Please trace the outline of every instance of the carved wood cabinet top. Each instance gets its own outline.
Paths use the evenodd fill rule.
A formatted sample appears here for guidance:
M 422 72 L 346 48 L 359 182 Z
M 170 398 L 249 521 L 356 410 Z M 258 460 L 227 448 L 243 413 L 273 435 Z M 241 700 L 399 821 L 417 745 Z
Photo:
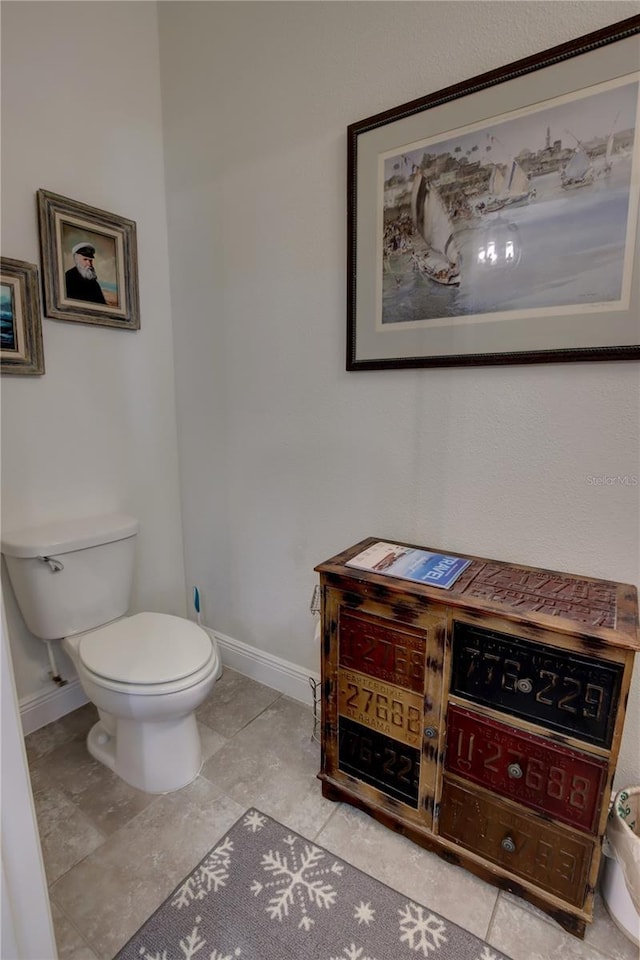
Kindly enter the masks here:
M 466 559 L 472 561 L 450 589 L 446 590 L 380 573 L 371 572 L 346 565 L 347 561 L 383 538 L 370 537 L 362 541 L 316 567 L 317 571 L 327 575 L 370 583 L 373 591 L 383 594 L 406 593 L 409 588 L 412 594 L 439 603 L 504 616 L 515 620 L 524 619 L 548 629 L 565 631 L 569 629 L 575 634 L 601 639 L 610 644 L 636 650 L 640 649 L 637 589 L 632 585 L 471 556 L 437 548 L 406 544 L 400 545 Z

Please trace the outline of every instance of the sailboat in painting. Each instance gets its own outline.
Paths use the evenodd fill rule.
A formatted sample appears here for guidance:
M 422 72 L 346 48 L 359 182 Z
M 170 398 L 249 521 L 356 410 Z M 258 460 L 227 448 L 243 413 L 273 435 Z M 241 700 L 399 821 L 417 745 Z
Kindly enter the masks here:
M 424 240 L 426 245 L 426 251 L 416 259 L 419 271 L 435 282 L 446 285 L 460 285 L 459 263 L 460 255 L 454 236 L 453 224 L 438 189 L 418 171 L 415 175 L 412 192 L 412 213 L 415 229 Z
M 512 158 L 504 170 L 497 165 L 493 169 L 489 185 L 489 193 L 491 197 L 485 207 L 485 212 L 493 212 L 508 206 L 520 205 L 529 201 L 532 193 L 528 176 L 516 159 Z
M 609 136 L 607 142 L 603 172 L 605 175 L 610 173 L 612 168 L 613 142 L 613 136 L 614 138 L 613 131 Z
M 611 172 L 613 165 L 614 141 L 614 131 L 620 115 L 618 111 L 615 118 L 607 140 L 604 165 L 601 172 L 606 176 Z
M 561 174 L 561 183 L 563 188 L 570 189 L 585 186 L 591 184 L 594 179 L 594 173 L 591 161 L 581 143 L 578 144 Z

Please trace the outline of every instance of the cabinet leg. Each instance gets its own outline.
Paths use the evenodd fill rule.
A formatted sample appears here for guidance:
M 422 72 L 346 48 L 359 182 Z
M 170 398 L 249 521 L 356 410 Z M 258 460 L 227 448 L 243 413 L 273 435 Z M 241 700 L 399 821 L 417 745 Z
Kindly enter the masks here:
M 322 796 L 327 799 L 336 802 L 340 802 L 343 798 L 343 794 L 338 790 L 331 785 L 323 781 L 322 784 Z
M 563 928 L 578 939 L 583 940 L 585 936 L 586 928 L 586 922 L 570 916 L 559 917 L 555 917 Z

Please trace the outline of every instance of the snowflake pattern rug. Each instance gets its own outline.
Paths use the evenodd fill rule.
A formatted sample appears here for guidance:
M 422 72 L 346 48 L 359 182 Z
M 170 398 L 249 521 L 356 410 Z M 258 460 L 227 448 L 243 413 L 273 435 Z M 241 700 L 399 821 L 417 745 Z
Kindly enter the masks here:
M 510 960 L 475 936 L 364 873 L 253 808 L 245 813 L 122 949 L 114 960 L 329 960 L 489 960 Z

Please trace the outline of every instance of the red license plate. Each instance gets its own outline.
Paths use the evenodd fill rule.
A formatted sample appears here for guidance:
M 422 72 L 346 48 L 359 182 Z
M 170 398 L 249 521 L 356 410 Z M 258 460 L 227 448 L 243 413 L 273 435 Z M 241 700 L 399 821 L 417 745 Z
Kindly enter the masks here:
M 595 831 L 607 767 L 605 763 L 580 752 L 556 744 L 541 737 L 520 731 L 451 704 L 448 712 L 447 727 L 446 768 L 454 773 L 572 826 Z
M 358 612 L 352 612 L 342 609 L 340 614 L 339 631 L 339 663 L 341 667 L 361 672 L 378 679 L 422 694 L 425 680 L 425 651 L 426 645 L 425 632 Z

